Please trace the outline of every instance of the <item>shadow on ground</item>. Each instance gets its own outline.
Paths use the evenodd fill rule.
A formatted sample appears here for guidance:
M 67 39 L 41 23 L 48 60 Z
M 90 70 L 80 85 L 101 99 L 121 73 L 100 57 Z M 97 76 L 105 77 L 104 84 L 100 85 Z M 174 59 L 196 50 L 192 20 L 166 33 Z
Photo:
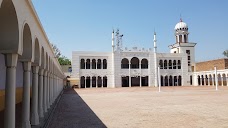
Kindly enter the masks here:
M 99 118 L 84 101 L 78 94 L 75 90 L 71 89 L 66 89 L 63 94 L 60 100 L 58 105 L 55 110 L 52 117 L 51 118 L 50 123 L 48 127 L 51 128 L 77 128 L 75 127 L 84 128 L 107 128 L 106 126 Z

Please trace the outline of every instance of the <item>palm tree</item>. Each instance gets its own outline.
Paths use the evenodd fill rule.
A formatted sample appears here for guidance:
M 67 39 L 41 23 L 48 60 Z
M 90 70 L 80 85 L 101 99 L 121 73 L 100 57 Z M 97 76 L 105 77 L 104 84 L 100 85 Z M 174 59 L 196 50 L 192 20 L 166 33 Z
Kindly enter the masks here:
M 228 58 L 228 50 L 225 50 L 223 53 L 224 56 Z

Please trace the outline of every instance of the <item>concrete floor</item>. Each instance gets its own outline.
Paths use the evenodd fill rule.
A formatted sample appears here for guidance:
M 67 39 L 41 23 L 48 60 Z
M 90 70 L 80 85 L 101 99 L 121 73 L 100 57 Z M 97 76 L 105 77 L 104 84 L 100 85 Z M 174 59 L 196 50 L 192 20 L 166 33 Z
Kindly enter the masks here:
M 154 88 L 142 87 L 144 88 L 135 87 L 133 88 L 117 88 L 111 89 L 105 88 L 81 89 L 69 90 L 65 91 L 54 113 L 49 126 L 51 128 L 61 128 L 90 127 L 90 128 L 94 127 L 127 128 L 137 128 L 142 127 L 147 128 L 155 127 L 170 128 L 219 128 L 228 127 L 228 87 L 219 87 L 219 91 L 215 91 L 215 87 L 161 87 L 162 92 L 158 93 L 158 88 Z

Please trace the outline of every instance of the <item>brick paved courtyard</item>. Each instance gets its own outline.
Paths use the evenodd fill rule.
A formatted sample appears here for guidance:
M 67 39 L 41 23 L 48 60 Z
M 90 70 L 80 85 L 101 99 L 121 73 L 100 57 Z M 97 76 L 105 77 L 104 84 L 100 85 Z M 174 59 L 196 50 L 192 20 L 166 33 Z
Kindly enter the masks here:
M 161 127 L 166 128 L 170 127 L 201 128 L 215 128 L 228 127 L 228 87 L 219 87 L 219 91 L 215 91 L 214 87 L 162 87 L 162 92 L 158 93 L 156 88 L 150 88 L 146 87 L 142 88 L 134 87 L 136 88 L 116 88 L 112 89 L 104 88 L 66 90 L 63 95 L 53 115 L 49 125 L 50 128 L 64 128 L 87 127 L 101 127 L 120 128 L 127 127 L 131 128 L 148 127 L 148 128 L 155 127 Z

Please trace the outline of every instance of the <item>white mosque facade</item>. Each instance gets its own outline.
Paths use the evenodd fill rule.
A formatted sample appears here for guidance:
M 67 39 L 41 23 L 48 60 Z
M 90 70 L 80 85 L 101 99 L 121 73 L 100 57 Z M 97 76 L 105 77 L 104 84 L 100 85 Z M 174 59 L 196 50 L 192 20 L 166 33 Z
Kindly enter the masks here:
M 112 33 L 112 52 L 100 52 L 78 51 L 73 51 L 72 56 L 72 77 L 73 77 L 79 80 L 79 88 L 88 88 L 107 87 L 111 88 L 120 87 L 136 87 L 134 86 L 142 87 L 146 86 L 151 87 L 157 87 L 158 85 L 165 86 L 191 86 L 198 85 L 197 74 L 196 76 L 194 72 L 195 64 L 195 49 L 196 43 L 190 42 L 188 37 L 189 33 L 187 24 L 181 20 L 175 27 L 175 34 L 176 42 L 172 45 L 169 46 L 170 50 L 170 53 L 158 53 L 157 48 L 156 33 L 154 33 L 154 41 L 153 48 L 146 49 L 142 48 L 134 47 L 130 49 L 126 48 L 122 48 L 122 36 L 117 29 L 117 31 Z

